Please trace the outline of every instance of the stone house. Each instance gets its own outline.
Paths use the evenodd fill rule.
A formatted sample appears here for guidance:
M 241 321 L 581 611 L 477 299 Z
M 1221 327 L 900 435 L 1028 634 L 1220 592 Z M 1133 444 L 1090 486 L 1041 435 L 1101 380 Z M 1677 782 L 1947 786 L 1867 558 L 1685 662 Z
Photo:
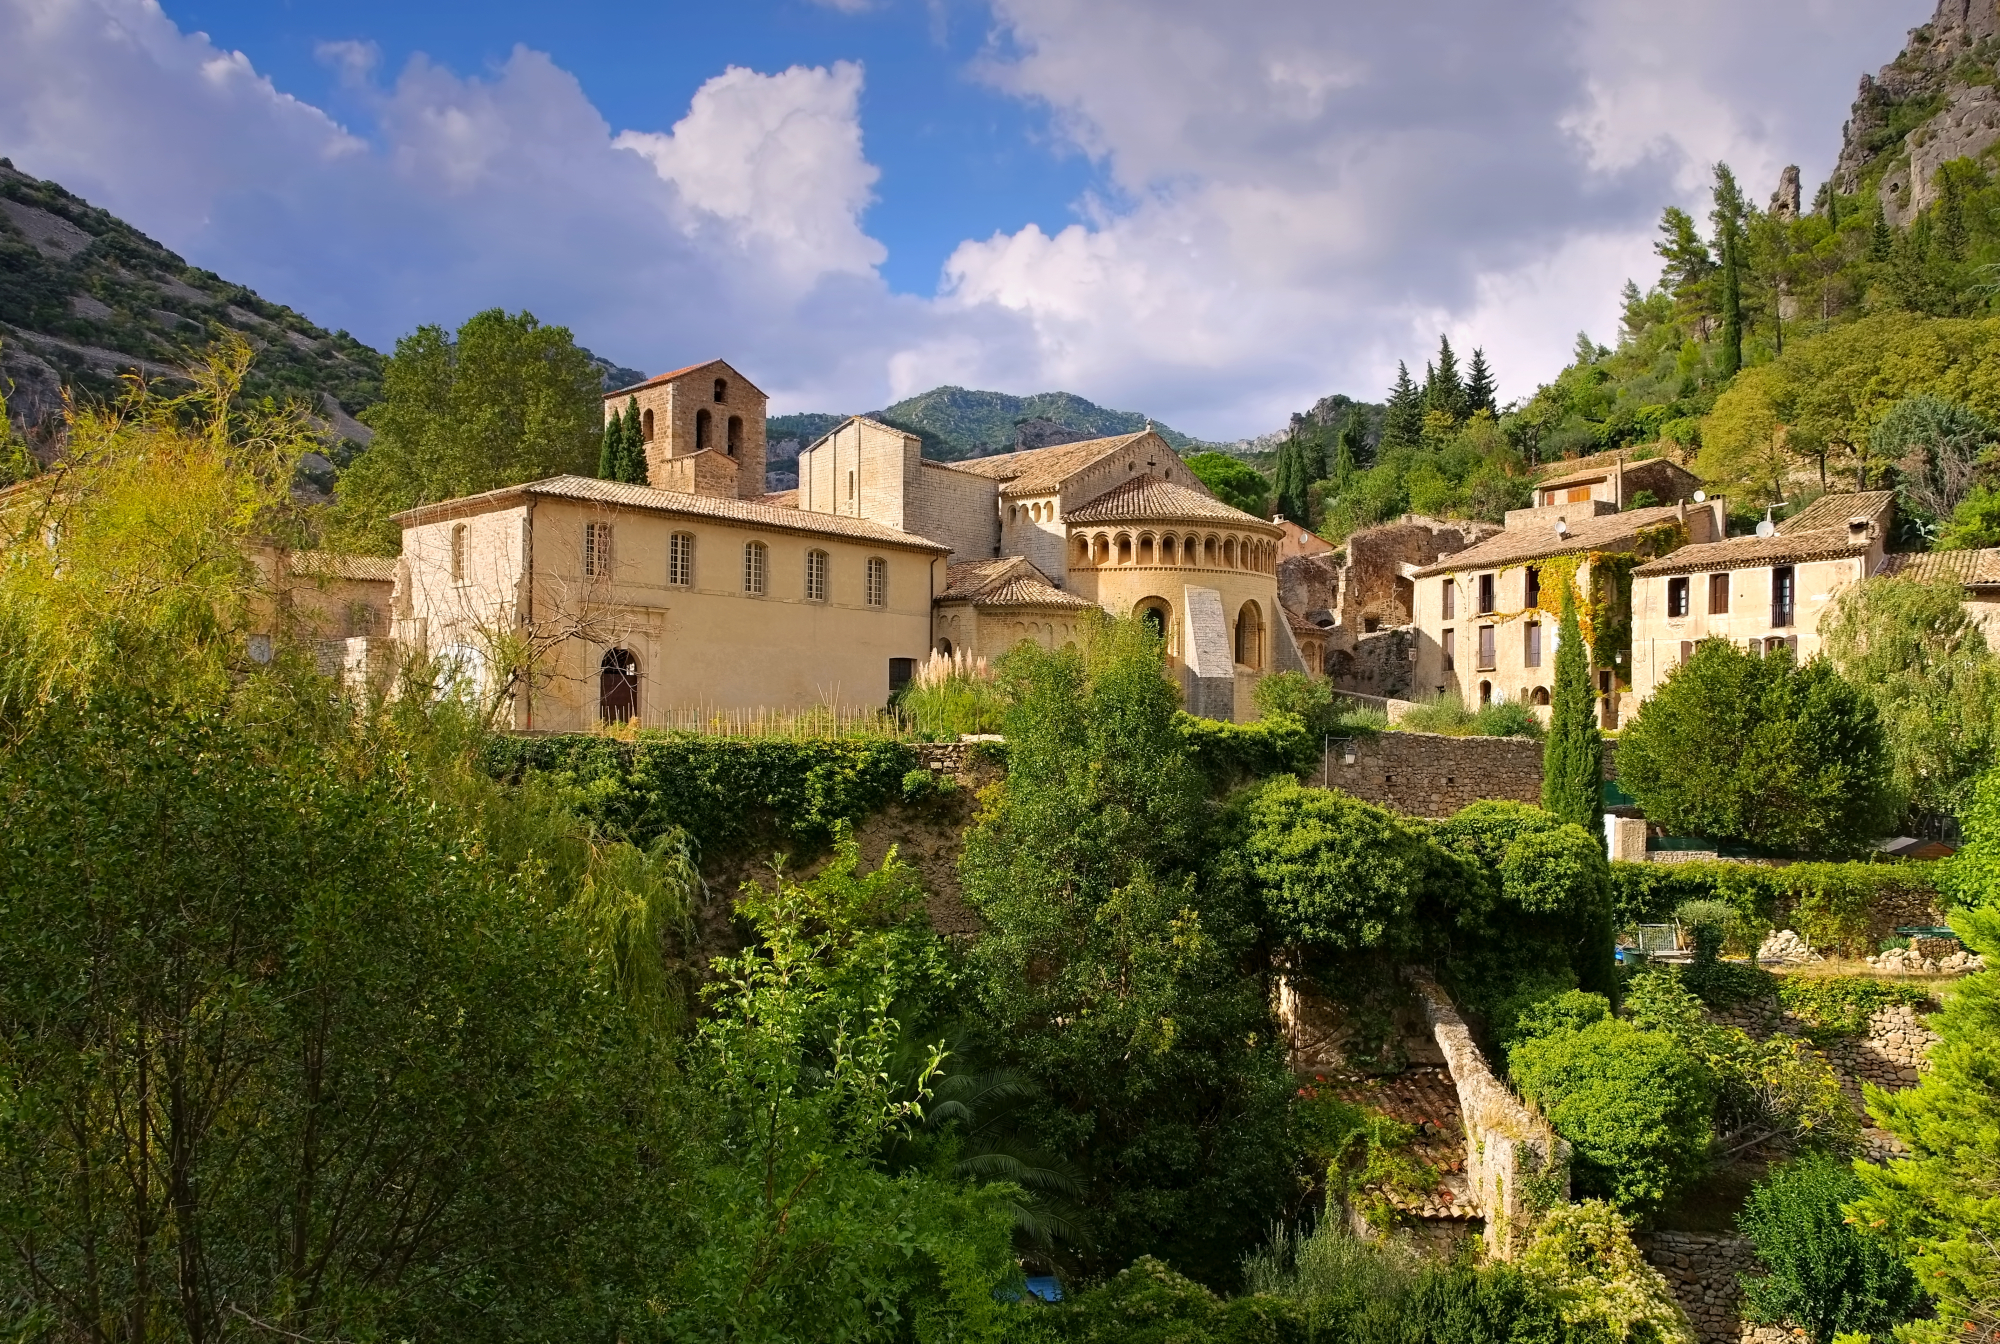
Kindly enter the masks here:
M 1698 476 L 1664 457 L 1629 462 L 1627 453 L 1619 452 L 1556 463 L 1536 482 L 1534 505 L 1541 507 L 1582 504 L 1598 500 L 1612 505 L 1615 512 L 1637 507 L 1665 505 L 1692 499 L 1701 486 Z
M 1828 494 L 1772 528 L 1771 535 L 1739 537 L 1685 547 L 1634 571 L 1633 687 L 1641 698 L 1648 696 L 1706 638 L 1725 638 L 1761 653 L 1783 644 L 1802 662 L 1822 651 L 1821 623 L 1841 591 L 1867 577 L 1951 578 L 1963 586 L 1965 606 L 1992 643 L 2000 631 L 2000 549 L 1893 555 L 1885 549 L 1895 521 L 1892 491 Z
M 1591 497 L 1509 511 L 1502 531 L 1413 573 L 1416 630 L 1414 682 L 1419 697 L 1456 693 L 1470 707 L 1512 700 L 1541 708 L 1551 702 L 1562 577 L 1570 575 L 1583 602 L 1601 604 L 1603 619 L 1616 621 L 1626 608 L 1630 558 L 1674 550 L 1687 541 L 1709 542 L 1725 535 L 1725 518 L 1721 500 L 1619 510 L 1610 498 Z M 1603 666 L 1592 666 L 1603 726 L 1614 729 L 1634 703 L 1629 653 L 1620 645 Z
M 1250 718 L 1255 682 L 1270 670 L 1306 666 L 1276 599 L 1281 528 L 1217 501 L 1153 430 L 948 464 L 923 460 L 919 438 L 863 417 L 850 418 L 800 453 L 797 490 L 764 494 L 765 395 L 726 362 L 711 360 L 605 395 L 606 419 L 637 401 L 649 486 L 564 476 L 405 512 L 394 599 L 397 638 L 454 664 L 510 707 L 515 728 L 571 731 L 604 719 L 656 720 L 679 709 L 881 705 L 935 651 L 993 658 L 1024 639 L 1063 644 L 1089 606 L 1151 620 L 1166 639 L 1170 668 L 1193 712 L 1221 718 Z M 510 670 L 535 666 L 534 684 Z

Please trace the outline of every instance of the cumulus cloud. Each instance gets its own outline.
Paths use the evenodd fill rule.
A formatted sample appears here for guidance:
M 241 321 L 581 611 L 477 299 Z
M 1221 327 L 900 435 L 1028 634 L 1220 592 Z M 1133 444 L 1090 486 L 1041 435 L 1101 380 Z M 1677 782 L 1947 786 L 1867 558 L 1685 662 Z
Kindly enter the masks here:
M 1824 173 L 1858 72 L 1887 60 L 1925 1 L 1695 0 L 1668 9 L 1634 0 L 1440 0 L 1395 6 L 1280 0 L 1236 10 L 1201 0 L 991 0 L 993 41 L 970 73 L 999 94 L 1047 109 L 1059 152 L 1088 157 L 1100 184 L 1063 217 L 957 243 L 932 295 L 894 295 L 877 272 L 885 251 L 865 226 L 879 177 L 864 148 L 861 65 L 843 60 L 765 73 L 730 65 L 702 86 L 670 129 L 610 127 L 571 73 L 526 47 L 475 76 L 417 58 L 391 74 L 364 39 L 320 49 L 370 121 L 358 130 L 277 89 L 243 56 L 176 27 L 153 0 L 0 0 L 0 151 L 127 217 L 195 260 L 376 343 L 495 304 L 531 308 L 611 356 L 658 366 L 724 353 L 764 385 L 780 408 L 859 408 L 945 381 L 1026 392 L 1061 387 L 1217 438 L 1260 432 L 1327 391 L 1379 395 L 1399 357 L 1423 358 L 1440 330 L 1486 350 L 1513 395 L 1562 366 L 1579 326 L 1608 341 L 1623 278 L 1651 278 L 1651 228 L 1667 200 L 1697 205 L 1713 159 L 1732 161 L 1756 200 L 1788 161 Z

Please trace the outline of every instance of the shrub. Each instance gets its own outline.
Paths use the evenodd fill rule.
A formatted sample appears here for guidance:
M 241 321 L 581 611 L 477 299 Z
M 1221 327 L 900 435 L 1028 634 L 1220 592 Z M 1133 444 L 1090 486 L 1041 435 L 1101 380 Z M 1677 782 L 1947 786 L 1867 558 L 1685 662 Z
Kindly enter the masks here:
M 1581 1030 L 1611 1017 L 1610 1003 L 1600 994 L 1570 990 L 1539 1001 L 1522 1010 L 1516 1018 L 1511 1031 L 1511 1044 Z
M 1709 639 L 1647 700 L 1621 737 L 1618 760 L 1620 783 L 1640 802 L 1650 820 L 1676 833 L 1737 841 L 1788 852 L 1833 856 L 1860 852 L 1888 826 L 1899 805 L 1892 795 L 1888 748 L 1873 704 L 1820 658 L 1798 667 L 1787 652 L 1756 658 L 1726 640 Z
M 1414 913 L 1439 867 L 1439 857 L 1425 835 L 1399 816 L 1334 790 L 1308 789 L 1287 778 L 1266 785 L 1247 799 L 1243 851 L 1272 928 L 1282 939 L 1318 950 L 1333 952 L 1409 948 L 1415 942 Z
M 1188 757 L 1206 779 L 1211 792 L 1222 793 L 1235 786 L 1280 775 L 1306 775 L 1315 772 L 1321 764 L 1324 739 L 1319 733 L 1308 731 L 1300 720 L 1288 714 L 1275 713 L 1248 725 L 1202 718 L 1181 712 L 1173 720 Z
M 1436 1189 L 1439 1172 L 1409 1152 L 1417 1130 L 1384 1114 L 1307 1088 L 1294 1113 L 1295 1131 L 1305 1157 L 1325 1178 L 1326 1208 L 1353 1208 L 1378 1227 L 1392 1225 L 1395 1215 L 1390 1193 L 1416 1198 Z
M 1695 1338 L 1661 1274 L 1648 1264 L 1631 1239 L 1627 1221 L 1608 1204 L 1593 1200 L 1554 1209 L 1539 1223 L 1521 1261 L 1524 1272 L 1540 1285 L 1565 1323 L 1628 1344 L 1693 1344 Z
M 1518 1042 L 1510 1053 L 1509 1074 L 1523 1096 L 1538 1107 L 1574 1149 L 1573 1174 L 1579 1192 L 1607 1198 L 1624 1211 L 1649 1212 L 1702 1172 L 1709 1144 L 1714 1088 L 1706 1071 L 1674 1038 L 1613 1019 Z
M 1898 897 L 1938 898 L 1938 885 L 1952 864 L 1888 863 L 1796 863 L 1777 868 L 1732 862 L 1698 862 L 1673 864 L 1619 863 L 1610 864 L 1611 899 L 1618 926 L 1663 921 L 1681 904 L 1694 900 L 1720 900 L 1735 908 L 1737 935 L 1748 942 L 1781 920 L 1793 926 L 1814 947 L 1836 947 L 1856 956 L 1865 949 L 1870 910 L 1879 902 Z
M 1726 902 L 1711 899 L 1684 901 L 1675 911 L 1676 920 L 1688 930 L 1695 944 L 1694 953 L 1696 962 L 1714 963 L 1718 958 L 1737 915 L 1735 907 Z
M 1474 716 L 1474 731 L 1476 735 L 1499 737 L 1521 737 L 1539 739 L 1543 737 L 1544 731 L 1539 719 L 1528 706 L 1517 701 L 1497 701 L 1479 709 Z
M 1739 1228 L 1755 1247 L 1765 1274 L 1743 1277 L 1744 1296 L 1760 1323 L 1791 1324 L 1803 1329 L 1814 1344 L 1831 1344 L 1840 1333 L 1883 1334 L 1915 1315 L 1921 1297 L 1913 1274 L 1889 1244 L 1854 1225 L 1843 1209 L 1863 1195 L 1864 1186 L 1849 1164 L 1827 1154 L 1803 1155 L 1780 1166 L 1754 1188 L 1738 1219 Z
M 1786 1010 L 1807 1023 L 1815 1040 L 1823 1041 L 1842 1036 L 1863 1034 L 1875 1013 L 1886 1007 L 1927 1005 L 1930 995 L 1912 986 L 1892 983 L 1866 976 L 1812 976 L 1790 975 L 1778 978 L 1777 995 Z
M 897 703 L 921 736 L 931 740 L 955 740 L 962 735 L 997 734 L 1003 725 L 1008 701 L 983 658 L 974 658 L 962 651 L 952 655 L 935 654 L 920 667 Z
M 1476 710 L 1467 707 L 1456 692 L 1448 692 L 1433 699 L 1417 703 L 1408 708 L 1394 726 L 1406 731 L 1455 736 L 1518 736 L 1540 738 L 1543 732 L 1540 722 L 1530 708 L 1517 702 L 1503 701 L 1483 706 Z
M 1267 675 L 1257 685 L 1252 696 L 1261 718 L 1284 716 L 1297 720 L 1311 732 L 1327 731 L 1338 716 L 1335 693 L 1327 680 L 1296 671 L 1286 671 Z

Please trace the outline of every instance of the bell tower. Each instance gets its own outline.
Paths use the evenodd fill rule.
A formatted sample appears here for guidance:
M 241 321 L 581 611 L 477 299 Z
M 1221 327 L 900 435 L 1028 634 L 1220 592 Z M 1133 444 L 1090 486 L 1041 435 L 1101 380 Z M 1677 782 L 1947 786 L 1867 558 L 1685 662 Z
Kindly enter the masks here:
M 640 384 L 604 394 L 606 421 L 637 399 L 649 485 L 656 489 L 715 497 L 754 500 L 765 494 L 766 426 L 767 395 L 722 360 L 716 360 L 655 376 Z

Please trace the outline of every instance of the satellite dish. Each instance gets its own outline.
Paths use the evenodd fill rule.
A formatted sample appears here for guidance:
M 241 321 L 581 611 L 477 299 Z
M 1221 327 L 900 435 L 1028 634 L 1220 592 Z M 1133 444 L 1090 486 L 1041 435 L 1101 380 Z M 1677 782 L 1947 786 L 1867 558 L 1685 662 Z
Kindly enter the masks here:
M 1565 518 L 1558 517 L 1554 523 L 1555 532 L 1559 538 L 1566 538 L 1570 535 Z
M 1771 519 L 1767 518 L 1757 525 L 1756 534 L 1759 538 L 1768 539 L 1776 535 L 1777 528 Z
M 1706 502 L 1707 498 L 1705 491 L 1697 489 L 1692 496 L 1693 502 L 1698 504 Z

